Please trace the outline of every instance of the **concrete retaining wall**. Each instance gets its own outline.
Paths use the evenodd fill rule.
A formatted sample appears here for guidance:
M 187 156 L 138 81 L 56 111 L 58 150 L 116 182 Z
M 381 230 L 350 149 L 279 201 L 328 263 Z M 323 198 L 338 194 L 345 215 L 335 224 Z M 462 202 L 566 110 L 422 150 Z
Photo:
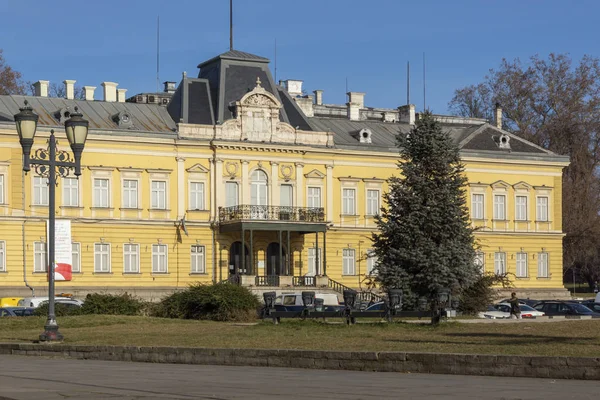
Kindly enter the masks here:
M 0 344 L 0 354 L 55 357 L 81 359 L 188 364 L 275 367 L 309 368 L 314 369 L 378 371 L 384 372 L 425 373 L 546 378 L 600 380 L 600 358 L 483 355 L 417 353 L 395 352 L 361 352 L 253 349 L 222 349 L 167 347 L 95 346 L 55 344 L 18 344 Z

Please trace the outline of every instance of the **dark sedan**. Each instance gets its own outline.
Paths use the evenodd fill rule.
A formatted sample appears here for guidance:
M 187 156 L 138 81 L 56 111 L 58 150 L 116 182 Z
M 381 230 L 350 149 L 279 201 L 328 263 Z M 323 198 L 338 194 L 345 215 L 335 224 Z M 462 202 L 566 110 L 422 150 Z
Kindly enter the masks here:
M 2 307 L 4 308 L 0 308 L 0 317 L 14 317 L 33 316 L 34 314 L 34 308 L 28 307 Z
M 573 302 L 559 301 L 549 301 L 536 304 L 534 307 L 536 310 L 544 312 L 548 316 L 588 316 L 600 318 L 600 313 L 594 312 L 589 308 L 581 304 Z
M 594 299 L 590 300 L 581 301 L 580 304 L 584 305 L 586 307 L 591 309 L 592 311 L 600 313 L 600 303 L 596 303 Z

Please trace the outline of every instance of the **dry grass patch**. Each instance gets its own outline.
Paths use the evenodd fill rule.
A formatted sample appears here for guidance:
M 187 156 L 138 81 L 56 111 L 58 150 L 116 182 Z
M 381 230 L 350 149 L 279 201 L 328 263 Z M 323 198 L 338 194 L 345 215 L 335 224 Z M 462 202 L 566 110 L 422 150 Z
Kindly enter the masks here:
M 75 316 L 59 318 L 60 329 L 66 339 L 67 344 L 159 346 L 211 347 L 216 348 L 264 348 L 373 351 L 400 351 L 460 353 L 598 357 L 600 353 L 600 321 L 593 320 L 553 323 L 530 323 L 521 321 L 513 324 L 477 324 L 445 323 L 438 327 L 402 323 L 384 324 L 378 323 L 349 326 L 342 324 L 325 324 L 314 321 L 285 321 L 277 326 L 264 322 L 254 325 L 187 320 L 177 320 L 141 317 L 109 316 Z M 43 328 L 45 318 L 4 318 L 0 320 L 0 342 L 29 342 L 36 339 Z

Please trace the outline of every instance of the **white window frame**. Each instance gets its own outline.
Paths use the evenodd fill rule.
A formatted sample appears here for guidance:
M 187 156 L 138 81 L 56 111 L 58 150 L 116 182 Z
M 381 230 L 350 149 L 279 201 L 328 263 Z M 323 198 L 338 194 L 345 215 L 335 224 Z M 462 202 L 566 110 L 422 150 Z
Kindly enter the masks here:
M 366 190 L 366 216 L 372 216 L 379 215 L 380 209 L 380 189 L 370 189 L 370 188 Z M 374 192 L 375 196 L 371 196 Z
M 356 275 L 356 260 L 355 253 L 356 255 L 355 249 L 349 248 L 343 248 L 342 251 L 342 276 L 352 276 Z
M 168 247 L 166 244 L 157 244 L 152 244 L 152 274 L 164 274 L 168 273 Z M 155 262 L 155 256 L 157 257 L 156 261 L 158 261 L 158 263 Z
M 150 208 L 153 210 L 165 210 L 168 208 L 167 205 L 168 181 L 165 179 L 152 179 L 150 183 L 151 193 L 151 201 Z M 160 184 L 164 184 L 164 187 L 160 188 Z
M 77 242 L 72 242 L 72 251 L 71 249 L 72 257 L 72 273 L 81 273 L 81 243 Z
M 123 243 L 123 274 L 135 274 L 140 273 L 140 245 L 137 243 Z M 132 258 L 136 258 L 132 262 Z
M 538 278 L 550 278 L 549 253 L 544 251 L 538 253 Z
M 0 174 L 0 204 L 6 204 L 6 197 L 7 199 L 6 192 L 6 187 L 7 189 L 6 180 L 6 175 L 4 174 Z
M 378 258 L 375 254 L 373 250 L 374 249 L 368 249 L 366 252 L 366 270 L 365 274 L 368 276 L 373 276 L 375 275 L 373 271 L 375 268 L 378 262 Z
M 315 256 L 317 252 L 315 247 L 308 248 L 307 266 L 307 270 L 305 274 L 307 276 L 316 276 L 317 272 Z M 318 271 L 322 273 L 322 267 L 323 263 L 322 256 L 322 248 L 318 247 Z
M 0 242 L 0 272 L 6 272 L 6 241 L 2 240 Z
M 525 278 L 529 277 L 528 264 L 528 253 L 524 252 L 517 252 L 516 255 L 516 277 L 519 278 Z
M 47 272 L 47 266 L 48 262 L 47 257 L 47 250 L 46 243 L 40 241 L 38 242 L 34 242 L 33 250 L 34 254 L 33 273 L 42 273 Z M 40 262 L 43 265 L 39 265 Z
M 188 184 L 189 199 L 188 197 L 189 205 L 189 210 L 206 210 L 205 201 L 205 183 L 202 181 L 189 181 Z M 198 188 L 194 188 L 197 184 Z
M 294 205 L 294 185 L 288 184 L 280 184 L 280 190 L 279 205 L 283 207 L 293 207 Z M 289 203 L 291 204 L 283 204 L 282 201 L 283 197 L 283 191 L 285 190 L 289 190 Z
M 485 253 L 481 251 L 476 251 L 475 254 L 475 260 L 474 260 L 476 267 L 477 265 L 480 269 L 480 272 L 485 272 Z
M 506 220 L 507 201 L 506 203 L 507 198 L 506 194 L 498 194 L 494 193 L 493 196 L 493 220 L 504 221 Z M 501 203 L 496 200 L 499 198 L 503 198 L 503 202 Z
M 111 273 L 111 248 L 110 243 L 94 243 L 94 273 Z M 102 262 L 103 256 L 106 256 L 106 263 Z M 98 256 L 100 256 L 100 263 L 98 263 Z
M 495 252 L 494 255 L 494 273 L 498 274 L 502 274 L 507 272 L 506 257 L 506 252 Z
M 93 208 L 110 208 L 111 204 L 111 180 L 107 177 L 93 177 Z M 95 184 L 100 181 L 106 181 L 106 187 L 98 186 Z
M 228 207 L 235 207 L 239 205 L 239 191 L 240 183 L 237 181 L 226 181 L 225 184 L 225 206 Z M 228 188 L 235 188 L 235 196 L 230 196 L 229 194 Z M 230 201 L 234 199 L 235 197 L 235 204 L 231 204 Z
M 62 190 L 62 205 L 66 207 L 79 207 L 79 179 L 76 177 L 64 177 L 61 182 Z M 75 185 L 71 184 L 75 181 Z M 73 189 L 75 193 L 73 197 Z
M 342 190 L 342 215 L 351 216 L 356 216 L 356 188 L 351 188 L 343 187 Z
M 548 222 L 549 220 L 549 196 L 537 196 L 536 199 L 536 221 L 543 222 Z M 545 204 L 541 204 L 540 200 L 543 200 L 541 199 L 545 200 Z
M 528 219 L 528 197 L 527 195 L 517 194 L 519 195 L 515 195 L 515 221 L 527 221 Z M 525 203 L 526 204 L 520 204 L 520 200 L 521 200 L 524 199 Z
M 471 199 L 472 219 L 477 220 L 483 220 L 485 217 L 485 195 L 482 193 L 472 193 Z
M 191 246 L 190 251 L 191 262 L 190 263 L 190 268 L 191 274 L 206 274 L 206 246 L 196 244 Z M 199 253 L 197 249 L 202 249 Z
M 32 205 L 39 206 L 48 206 L 49 198 L 49 193 L 48 182 L 47 178 L 40 176 L 33 176 L 32 181 L 32 193 L 33 191 L 32 199 Z
M 123 178 L 121 183 L 122 189 L 122 208 L 127 209 L 139 209 L 139 202 L 140 180 L 133 178 Z M 126 187 L 126 182 L 129 186 L 131 182 L 135 182 L 135 188 L 130 187 Z
M 307 189 L 307 203 L 306 203 L 308 208 L 321 208 L 322 201 L 321 200 L 321 196 L 322 188 L 319 186 L 308 186 Z

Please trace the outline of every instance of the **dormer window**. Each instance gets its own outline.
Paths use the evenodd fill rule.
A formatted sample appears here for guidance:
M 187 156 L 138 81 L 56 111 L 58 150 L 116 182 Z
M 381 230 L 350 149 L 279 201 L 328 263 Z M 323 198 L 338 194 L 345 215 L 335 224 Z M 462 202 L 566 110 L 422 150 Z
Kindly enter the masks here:
M 372 132 L 369 128 L 364 128 L 359 131 L 354 133 L 353 136 L 357 138 L 358 139 L 360 143 L 372 143 Z
M 502 149 L 510 149 L 510 136 L 506 134 L 503 134 L 499 137 L 498 142 L 498 146 Z

